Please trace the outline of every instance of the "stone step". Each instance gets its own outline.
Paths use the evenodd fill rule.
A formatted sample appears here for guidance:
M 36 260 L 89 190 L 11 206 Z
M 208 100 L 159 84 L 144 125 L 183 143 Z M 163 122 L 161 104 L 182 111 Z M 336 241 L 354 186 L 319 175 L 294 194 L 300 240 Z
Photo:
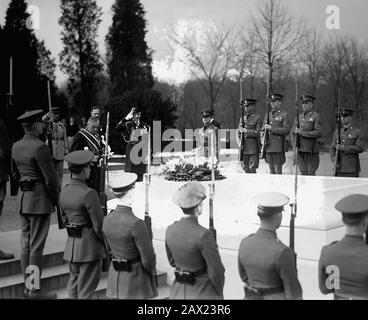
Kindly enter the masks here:
M 12 276 L 13 275 L 20 274 L 21 272 L 21 266 L 20 259 L 16 257 L 15 259 L 10 260 L 0 261 L 0 279 L 4 277 Z M 60 265 L 65 263 L 64 259 L 63 261 L 63 256 L 64 252 L 62 251 L 56 251 L 54 252 L 50 252 L 44 253 L 43 258 L 43 267 L 44 269 L 55 266 Z
M 160 300 L 169 298 L 170 291 L 170 287 L 167 284 L 167 273 L 158 271 L 157 277 L 158 287 L 159 296 L 153 299 L 158 299 Z M 103 276 L 105 277 L 102 277 L 96 290 L 93 296 L 92 295 L 92 299 L 109 299 L 106 297 L 107 279 L 107 275 Z M 54 291 L 57 293 L 58 299 L 69 299 L 66 288 L 61 288 L 61 289 Z
M 41 287 L 45 289 L 54 291 L 61 290 L 61 294 L 67 297 L 66 290 L 67 283 L 69 279 L 69 269 L 68 264 L 62 264 L 43 269 L 41 280 Z M 0 278 L 0 299 L 22 298 L 24 289 L 24 280 L 22 274 L 18 273 L 7 277 Z M 107 272 L 102 273 L 101 279 L 97 293 L 98 297 L 99 295 L 105 296 L 106 286 Z M 163 287 L 167 285 L 167 273 L 162 272 L 158 272 L 158 283 L 159 287 Z M 65 293 L 62 292 L 65 290 Z

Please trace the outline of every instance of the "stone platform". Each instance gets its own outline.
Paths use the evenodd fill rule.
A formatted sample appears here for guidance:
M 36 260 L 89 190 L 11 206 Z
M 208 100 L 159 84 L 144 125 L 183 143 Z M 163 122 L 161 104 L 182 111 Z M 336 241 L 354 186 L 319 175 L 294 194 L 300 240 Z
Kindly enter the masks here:
M 341 214 L 334 209 L 335 203 L 344 196 L 354 193 L 368 193 L 368 179 L 364 178 L 306 177 L 298 175 L 298 208 L 295 233 L 295 247 L 298 257 L 299 276 L 307 299 L 327 299 L 321 295 L 318 289 L 317 269 L 320 252 L 323 246 L 342 237 L 345 231 L 341 219 Z M 294 175 L 282 175 L 226 173 L 227 179 L 216 182 L 214 208 L 214 219 L 220 251 L 226 270 L 225 299 L 242 299 L 242 285 L 237 272 L 237 252 L 241 239 L 259 229 L 259 221 L 256 212 L 256 206 L 252 201 L 253 196 L 262 192 L 275 191 L 282 192 L 289 196 L 291 202 L 294 202 Z M 152 220 L 157 254 L 165 259 L 164 237 L 167 226 L 181 218 L 181 210 L 172 201 L 172 197 L 175 192 L 183 183 L 166 181 L 159 177 L 152 177 L 150 192 L 150 213 Z M 137 183 L 133 210 L 137 216 L 144 218 L 144 183 Z M 286 206 L 282 226 L 278 231 L 279 238 L 288 246 L 289 240 L 290 207 Z M 208 228 L 209 217 L 208 212 L 208 201 L 205 200 L 204 210 L 198 221 Z M 160 267 L 172 276 L 172 269 L 168 264 Z M 113 209 L 116 201 L 110 200 L 108 204 L 109 209 Z M 110 175 L 122 174 L 113 170 Z M 202 182 L 207 188 L 208 183 Z

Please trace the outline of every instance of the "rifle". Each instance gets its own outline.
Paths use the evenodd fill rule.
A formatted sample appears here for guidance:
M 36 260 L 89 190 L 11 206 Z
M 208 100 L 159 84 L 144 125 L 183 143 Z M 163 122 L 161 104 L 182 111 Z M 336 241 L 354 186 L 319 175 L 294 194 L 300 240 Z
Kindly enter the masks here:
M 341 114 L 339 108 L 340 110 L 340 88 L 339 86 L 338 93 L 338 103 L 336 106 L 337 110 L 336 111 L 336 121 L 337 139 L 336 144 L 341 144 Z M 336 147 L 336 151 L 334 165 L 334 172 L 333 172 L 335 177 L 338 176 L 338 171 L 340 167 L 341 163 L 341 152 Z
M 211 130 L 211 182 L 209 185 L 209 228 L 212 233 L 213 233 L 215 241 L 217 241 L 217 233 L 215 228 L 214 227 L 214 204 L 215 184 L 215 163 L 214 165 L 215 157 L 215 141 L 214 130 Z
M 241 115 L 241 119 L 242 123 L 241 126 L 243 130 L 245 128 L 244 115 L 243 97 L 242 88 L 242 78 L 240 78 L 240 99 Z M 244 134 L 245 133 L 241 132 L 241 138 L 239 152 L 239 161 L 243 161 L 243 151 L 245 143 L 245 139 Z
M 300 139 L 299 134 L 295 134 L 294 158 L 294 203 L 290 203 L 291 212 L 290 216 L 289 241 L 289 247 L 293 250 L 295 259 L 295 265 L 297 269 L 297 255 L 294 249 L 295 245 L 295 220 L 297 213 L 297 199 L 298 177 L 298 155 L 300 143 Z M 296 115 L 296 128 L 300 128 L 299 116 L 298 97 L 298 92 L 297 79 L 295 85 L 295 93 Z
M 107 214 L 107 197 L 105 191 L 105 184 L 106 176 L 108 179 L 108 157 L 109 149 L 108 151 L 109 133 L 109 126 L 110 114 L 108 111 L 107 115 L 106 126 L 106 142 L 103 156 L 102 157 L 100 163 L 100 182 L 99 195 L 101 206 L 104 216 L 108 215 Z
M 151 241 L 153 241 L 152 222 L 152 220 L 149 214 L 149 189 L 151 181 L 150 169 L 151 165 L 151 129 L 149 125 L 147 125 L 148 140 L 147 143 L 147 172 L 145 175 L 145 212 L 144 219 Z M 154 272 L 154 285 L 152 282 L 152 288 L 158 287 L 158 281 L 157 272 L 155 268 Z M 153 280 L 150 276 L 150 281 L 153 281 Z
M 7 120 L 7 128 L 9 135 L 10 143 L 10 147 L 11 149 L 14 143 L 14 135 L 12 134 L 13 130 L 9 126 L 10 123 L 12 123 L 11 114 L 12 116 L 13 112 L 9 112 L 12 110 L 13 106 L 13 102 L 12 98 L 14 97 L 13 88 L 13 61 L 12 57 L 10 57 L 9 76 L 9 93 L 7 94 L 7 98 L 6 113 L 5 117 Z M 18 193 L 19 185 L 19 181 L 16 180 L 12 174 L 14 170 L 13 165 L 11 154 L 10 155 L 9 159 L 7 159 L 10 170 L 10 195 L 15 197 Z
M 148 126 L 148 130 L 147 153 L 147 172 L 145 175 L 145 213 L 144 217 L 145 223 L 151 239 L 153 239 L 152 224 L 152 220 L 149 214 L 149 189 L 151 181 L 150 169 L 151 165 L 151 130 L 150 126 Z
M 53 152 L 52 133 L 53 135 L 52 111 L 51 97 L 50 88 L 50 82 L 51 81 L 47 80 L 47 88 L 48 98 L 49 116 L 48 126 L 47 135 L 47 140 L 50 151 L 51 156 L 53 157 Z
M 261 144 L 262 144 L 261 151 L 259 157 L 261 159 L 265 159 L 266 153 L 266 146 L 268 145 L 269 137 L 269 130 L 264 129 L 266 130 L 264 130 L 263 138 Z M 270 86 L 270 76 L 268 77 L 267 86 L 266 100 L 267 106 L 267 115 L 266 124 L 270 125 L 270 115 L 269 117 L 270 111 L 270 100 L 269 96 Z

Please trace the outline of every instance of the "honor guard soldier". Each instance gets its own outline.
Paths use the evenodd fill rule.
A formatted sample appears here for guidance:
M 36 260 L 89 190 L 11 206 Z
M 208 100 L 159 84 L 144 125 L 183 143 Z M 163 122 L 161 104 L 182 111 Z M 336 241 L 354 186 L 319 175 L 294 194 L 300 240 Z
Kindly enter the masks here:
M 238 254 L 238 268 L 240 277 L 244 283 L 245 299 L 258 300 L 302 299 L 302 289 L 297 276 L 294 254 L 293 250 L 282 243 L 277 237 L 276 230 L 281 226 L 283 208 L 289 201 L 288 197 L 281 193 L 271 192 L 257 195 L 254 200 L 258 207 L 258 215 L 260 219 L 260 229 L 254 234 L 252 234 L 241 241 Z
M 364 151 L 364 142 L 363 131 L 357 127 L 353 126 L 353 115 L 354 111 L 350 108 L 346 107 L 347 108 L 340 108 L 339 111 L 341 118 L 342 126 L 340 132 L 341 144 L 337 144 L 337 128 L 335 131 L 330 148 L 330 153 L 331 161 L 334 162 L 336 154 L 336 149 L 340 150 L 340 162 L 338 167 L 337 176 L 344 177 L 359 177 L 359 173 L 361 169 L 360 165 L 359 154 Z
M 282 174 L 282 167 L 286 160 L 285 154 L 288 150 L 288 143 L 286 138 L 289 133 L 291 128 L 287 112 L 281 109 L 281 105 L 283 100 L 283 95 L 275 93 L 271 95 L 270 99 L 272 108 L 269 115 L 270 124 L 266 124 L 267 115 L 265 115 L 265 122 L 263 126 L 262 131 L 269 130 L 269 136 L 268 143 L 266 147 L 266 151 L 265 160 L 269 167 L 271 174 Z
M 200 130 L 200 134 L 203 140 L 203 141 L 200 142 L 203 144 L 203 156 L 206 157 L 210 157 L 211 155 L 209 151 L 211 147 L 210 146 L 211 141 L 210 138 L 210 130 L 214 130 L 215 132 L 215 140 L 216 156 L 218 160 L 219 158 L 218 133 L 218 130 L 221 129 L 221 124 L 217 121 L 214 118 L 214 110 L 211 109 L 201 110 L 203 126 Z
M 24 294 L 30 298 L 56 298 L 56 295 L 46 291 L 39 287 L 40 281 L 30 282 L 28 278 L 30 273 L 41 277 L 42 265 L 42 256 L 50 225 L 50 214 L 54 212 L 59 199 L 59 187 L 57 174 L 53 164 L 49 148 L 39 138 L 44 131 L 45 125 L 41 118 L 43 110 L 35 110 L 26 112 L 18 118 L 25 132 L 24 137 L 13 145 L 12 152 L 12 156 L 14 163 L 14 178 L 20 182 L 20 189 L 17 200 L 17 211 L 20 215 L 21 241 L 21 266 L 25 281 L 26 287 Z
M 239 145 L 240 143 L 242 133 L 244 136 L 243 146 L 240 146 L 242 149 L 243 159 L 243 168 L 246 173 L 255 173 L 259 165 L 259 161 L 260 143 L 260 132 L 262 125 L 262 120 L 260 115 L 255 112 L 255 105 L 257 100 L 249 98 L 244 100 L 243 105 L 245 110 L 244 119 L 240 119 L 238 130 L 238 135 Z M 242 127 L 244 122 L 244 128 Z
M 52 114 L 51 119 L 49 113 L 42 117 L 42 121 L 47 121 L 51 120 L 52 127 L 52 144 L 53 158 L 58 176 L 60 189 L 62 185 L 64 164 L 64 156 L 69 152 L 68 139 L 66 130 L 66 126 L 64 124 L 60 119 L 60 108 L 53 107 L 51 110 Z
M 117 202 L 117 207 L 104 218 L 103 229 L 106 239 L 111 251 L 112 261 L 108 274 L 107 297 L 114 299 L 146 299 L 158 296 L 157 286 L 155 280 L 156 273 L 155 269 L 156 265 L 156 258 L 151 239 L 144 221 L 135 216 L 132 210 L 132 203 L 134 196 L 134 190 L 137 177 L 136 173 L 123 173 L 122 175 L 110 177 L 109 186 L 113 193 Z
M 0 218 L 3 208 L 4 204 L 4 200 L 6 196 L 7 182 L 9 179 L 9 174 L 11 174 L 10 170 L 11 166 L 10 167 L 11 155 L 11 149 L 10 140 L 4 123 L 2 119 L 0 119 Z M 0 250 L 0 260 L 6 260 L 15 259 L 13 254 L 6 253 Z
M 322 128 L 319 114 L 313 110 L 315 98 L 314 96 L 305 94 L 299 98 L 302 104 L 303 113 L 299 115 L 299 122 L 300 128 L 296 128 L 297 122 L 295 119 L 292 131 L 292 135 L 298 134 L 299 136 L 298 165 L 301 175 L 315 175 L 319 165 L 319 145 L 317 140 L 322 136 Z
M 94 156 L 93 152 L 82 150 L 69 153 L 65 158 L 71 173 L 71 180 L 63 189 L 60 195 L 60 204 L 67 218 L 67 230 L 68 236 L 63 259 L 69 262 L 70 277 L 67 286 L 68 296 L 73 299 L 88 299 L 92 296 L 100 281 L 101 269 L 101 260 L 106 257 L 102 232 L 103 219 L 104 217 L 97 192 L 89 187 L 86 182 L 90 174 L 90 164 Z
M 368 299 L 368 246 L 365 244 L 363 236 L 368 224 L 368 196 L 361 194 L 352 194 L 342 199 L 336 203 L 335 208 L 342 213 L 342 220 L 346 227 L 346 233 L 345 237 L 328 245 L 323 247 L 321 253 L 319 261 L 319 286 L 320 290 L 323 294 L 334 293 L 334 299 Z M 334 276 L 339 278 L 334 280 Z
M 131 152 L 135 145 L 139 143 L 142 139 L 142 134 L 148 130 L 148 127 L 145 123 L 141 122 L 141 112 L 139 112 L 137 108 L 133 107 L 130 112 L 125 118 L 124 128 L 122 134 L 123 138 L 127 144 L 126 147 L 125 168 L 125 172 L 129 172 L 137 174 L 138 177 L 137 181 L 143 181 L 143 176 L 147 169 L 147 165 L 141 160 L 142 154 L 142 150 L 138 152 L 139 159 L 134 159 Z
M 175 268 L 175 278 L 171 288 L 170 295 L 170 299 L 223 299 L 224 275 L 225 271 L 213 233 L 209 230 L 198 224 L 198 216 L 202 213 L 203 205 L 203 200 L 206 199 L 205 187 L 197 182 L 189 182 L 178 189 L 173 198 L 174 203 L 182 209 L 184 216 L 181 220 L 167 227 L 165 239 L 167 256 L 171 266 Z
M 71 151 L 82 150 L 88 150 L 93 152 L 94 156 L 91 167 L 91 171 L 89 179 L 87 179 L 87 185 L 98 192 L 100 192 L 100 162 L 102 158 L 103 150 L 98 132 L 99 132 L 100 124 L 99 120 L 90 118 L 85 129 L 81 128 L 74 138 L 73 143 L 71 147 Z

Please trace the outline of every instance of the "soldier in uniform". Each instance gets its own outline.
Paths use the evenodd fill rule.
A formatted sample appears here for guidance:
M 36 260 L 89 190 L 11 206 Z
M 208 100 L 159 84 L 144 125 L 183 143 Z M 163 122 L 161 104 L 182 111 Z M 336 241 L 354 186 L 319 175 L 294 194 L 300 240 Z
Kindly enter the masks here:
M 108 274 L 107 297 L 117 299 L 144 299 L 153 298 L 158 295 L 155 279 L 155 275 L 156 257 L 150 236 L 144 221 L 135 216 L 132 210 L 132 200 L 134 197 L 134 189 L 137 176 L 135 173 L 123 173 L 121 176 L 111 177 L 109 183 L 109 188 L 111 188 L 117 202 L 117 207 L 104 218 L 103 229 L 109 247 L 112 255 L 112 261 Z
M 353 115 L 354 111 L 350 108 L 345 107 L 339 110 L 341 117 L 342 126 L 340 132 L 341 144 L 337 144 L 337 129 L 335 131 L 330 148 L 330 153 L 331 161 L 334 162 L 336 154 L 336 149 L 340 150 L 340 161 L 337 173 L 337 176 L 344 177 L 359 177 L 360 167 L 359 153 L 362 153 L 364 150 L 364 144 L 363 131 L 357 127 L 353 126 Z
M 18 118 L 22 125 L 25 132 L 24 137 L 13 145 L 12 152 L 12 158 L 14 162 L 14 178 L 20 181 L 20 189 L 17 200 L 17 211 L 20 215 L 21 237 L 21 266 L 26 284 L 29 273 L 39 274 L 32 268 L 37 267 L 40 277 L 42 269 L 42 256 L 50 224 L 50 214 L 55 212 L 55 207 L 58 203 L 60 190 L 59 187 L 57 174 L 53 164 L 49 148 L 38 137 L 43 133 L 45 125 L 41 118 L 43 110 L 34 110 L 26 112 Z M 39 288 L 36 280 L 35 286 L 26 288 L 24 294 L 30 298 L 55 298 L 56 295 Z
M 68 139 L 66 129 L 66 127 L 62 121 L 60 121 L 60 108 L 52 108 L 52 119 L 51 117 L 52 125 L 52 144 L 53 158 L 56 169 L 59 179 L 59 183 L 60 189 L 62 185 L 64 164 L 64 156 L 69 152 Z M 49 121 L 50 116 L 48 113 L 43 117 L 43 121 Z
M 10 169 L 10 165 L 11 149 L 10 140 L 4 123 L 2 119 L 0 119 L 0 218 L 2 212 L 6 195 L 7 182 L 9 179 Z M 0 260 L 9 260 L 14 258 L 13 254 L 6 253 L 0 250 Z
M 240 244 L 238 256 L 238 268 L 240 277 L 245 284 L 244 288 L 245 292 L 245 299 L 257 300 L 302 299 L 302 289 L 297 276 L 294 253 L 292 249 L 283 244 L 277 237 L 276 230 L 281 226 L 283 207 L 289 202 L 289 198 L 283 194 L 275 192 L 270 192 L 257 195 L 254 200 L 258 207 L 258 215 L 260 218 L 260 229 L 255 233 L 243 239 Z
M 68 236 L 63 259 L 69 262 L 69 266 L 70 276 L 67 287 L 69 297 L 75 299 L 90 299 L 96 288 L 100 280 L 101 268 L 101 260 L 106 256 L 102 231 L 102 226 L 104 217 L 97 192 L 87 186 L 86 179 L 88 179 L 90 172 L 90 163 L 95 155 L 91 151 L 81 150 L 69 153 L 65 158 L 71 173 L 71 180 L 63 189 L 60 195 L 60 204 L 67 218 L 67 228 Z
M 214 237 L 211 231 L 198 224 L 198 216 L 202 213 L 203 205 L 203 201 L 206 197 L 204 186 L 197 182 L 189 182 L 178 189 L 173 198 L 174 203 L 182 209 L 184 216 L 181 220 L 169 226 L 166 231 L 165 242 L 167 255 L 170 265 L 175 268 L 175 279 L 172 285 L 170 295 L 170 299 L 223 299 L 224 275 L 225 270 L 220 257 L 218 248 Z
M 103 153 L 103 149 L 101 145 L 100 138 L 98 132 L 100 125 L 99 120 L 90 118 L 85 129 L 81 128 L 74 138 L 73 143 L 71 147 L 71 151 L 82 150 L 88 150 L 93 152 L 94 156 L 91 167 L 91 172 L 89 177 L 87 180 L 87 185 L 98 192 L 100 192 L 100 161 Z
M 288 143 L 286 138 L 289 133 L 291 128 L 287 112 L 281 109 L 281 105 L 283 100 L 283 95 L 275 93 L 271 95 L 270 100 L 272 109 L 269 114 L 270 124 L 267 124 L 267 114 L 265 115 L 265 119 L 262 131 L 269 130 L 269 135 L 268 144 L 266 147 L 266 151 L 265 160 L 269 167 L 271 174 L 282 174 L 282 167 L 286 160 L 285 154 L 288 148 Z
M 300 138 L 298 157 L 298 163 L 299 169 L 302 175 L 315 175 L 319 165 L 319 147 L 317 139 L 322 136 L 322 128 L 319 114 L 313 110 L 315 98 L 316 97 L 306 94 L 299 97 L 302 104 L 303 113 L 299 115 L 299 122 L 300 128 L 296 128 L 297 120 L 294 121 L 294 125 L 292 131 L 292 135 L 298 134 Z
M 240 145 L 241 134 L 244 134 L 244 142 L 243 146 L 239 146 L 242 148 L 243 166 L 245 173 L 255 173 L 259 165 L 259 146 L 260 132 L 262 125 L 262 120 L 260 115 L 255 112 L 255 105 L 257 100 L 249 98 L 244 100 L 243 108 L 245 108 L 244 121 L 244 129 L 243 126 L 243 119 L 240 119 L 238 130 L 238 140 Z
M 203 140 L 200 142 L 204 145 L 202 146 L 203 150 L 203 156 L 205 157 L 209 157 L 211 156 L 210 151 L 210 147 L 211 141 L 210 134 L 211 130 L 215 130 L 215 140 L 216 156 L 218 160 L 219 158 L 219 153 L 218 134 L 218 130 L 222 128 L 221 127 L 220 123 L 215 120 L 214 117 L 214 110 L 211 109 L 201 110 L 203 125 L 203 126 L 200 130 L 200 135 Z
M 130 112 L 125 118 L 124 127 L 122 135 L 124 139 L 127 144 L 126 149 L 125 172 L 136 173 L 138 177 L 137 181 L 143 181 L 143 176 L 147 170 L 147 165 L 140 159 L 133 159 L 131 152 L 135 145 L 141 141 L 143 132 L 147 132 L 148 127 L 145 123 L 141 122 L 141 112 L 139 112 L 137 108 L 133 107 Z M 138 156 L 142 157 L 142 150 L 139 150 Z
M 329 245 L 323 247 L 321 253 L 319 261 L 319 286 L 320 290 L 323 294 L 334 293 L 334 299 L 368 299 L 368 247 L 364 241 L 364 233 L 368 225 L 368 196 L 361 194 L 352 194 L 342 199 L 336 203 L 335 208 L 342 213 L 342 219 L 346 227 L 346 235 L 339 241 L 335 241 Z M 335 287 L 336 281 L 332 280 L 335 274 L 339 279 L 339 287 Z

